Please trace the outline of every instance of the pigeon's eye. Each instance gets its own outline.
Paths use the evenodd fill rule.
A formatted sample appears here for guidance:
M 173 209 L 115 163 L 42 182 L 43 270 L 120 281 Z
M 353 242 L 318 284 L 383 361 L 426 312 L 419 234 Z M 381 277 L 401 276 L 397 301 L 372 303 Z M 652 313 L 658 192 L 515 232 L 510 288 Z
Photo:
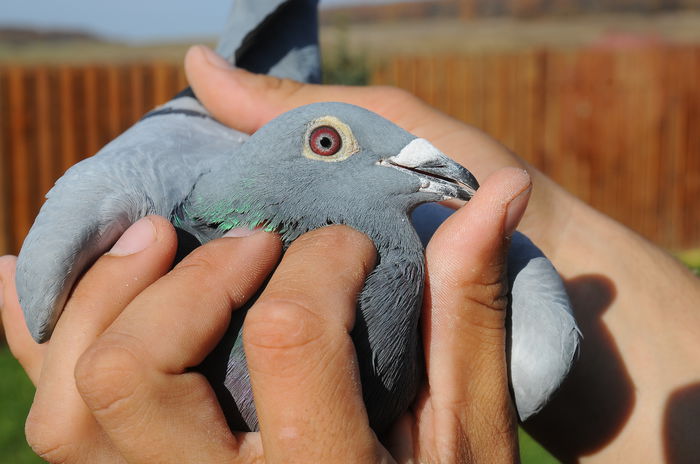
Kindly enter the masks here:
M 333 162 L 338 162 L 343 161 L 359 151 L 359 146 L 350 127 L 335 116 L 327 115 L 313 120 L 308 123 L 304 137 L 302 152 L 304 156 L 314 161 Z
M 331 156 L 336 154 L 342 146 L 342 139 L 337 130 L 329 126 L 322 126 L 314 129 L 309 136 L 309 142 L 311 150 L 316 154 L 320 156 Z

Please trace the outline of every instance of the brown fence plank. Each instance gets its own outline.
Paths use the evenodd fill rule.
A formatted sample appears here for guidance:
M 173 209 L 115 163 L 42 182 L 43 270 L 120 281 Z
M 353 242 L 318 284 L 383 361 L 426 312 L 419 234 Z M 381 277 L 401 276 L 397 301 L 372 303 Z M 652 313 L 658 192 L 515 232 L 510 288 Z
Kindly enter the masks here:
M 140 65 L 133 65 L 129 70 L 129 83 L 130 93 L 129 98 L 131 119 L 136 122 L 144 113 L 144 102 L 146 98 L 146 94 L 144 88 L 144 81 L 145 67 Z
M 154 89 L 154 106 L 163 104 L 172 98 L 175 93 L 175 71 L 171 64 L 163 62 L 155 62 L 152 66 Z
M 13 181 L 11 187 L 12 209 L 13 216 L 12 220 L 13 234 L 15 238 L 24 237 L 28 231 L 32 218 L 33 207 L 31 203 L 32 189 L 31 181 L 36 177 L 30 174 L 29 151 L 27 137 L 27 123 L 28 117 L 26 109 L 26 100 L 27 96 L 25 78 L 26 74 L 25 70 L 19 67 L 14 66 L 9 68 L 8 77 L 8 90 L 9 96 L 8 113 L 11 117 L 9 127 L 10 149 L 12 154 L 10 159 L 9 168 Z
M 84 84 L 83 90 L 84 108 L 84 116 L 83 123 L 84 127 L 85 147 L 82 156 L 90 156 L 96 153 L 101 146 L 100 135 L 100 125 L 101 114 L 99 89 L 98 70 L 95 66 L 88 66 L 83 70 Z
M 54 136 L 55 132 L 52 127 L 51 123 L 53 107 L 52 103 L 50 79 L 52 78 L 52 72 L 45 67 L 40 67 L 35 70 L 36 76 L 34 91 L 36 96 L 36 105 L 35 109 L 36 119 L 36 145 L 38 164 L 39 192 L 40 198 L 50 189 L 55 180 L 55 168 L 56 160 L 53 148 L 54 144 Z M 41 198 L 36 202 L 41 204 Z
M 62 173 L 76 162 L 78 156 L 77 139 L 78 135 L 75 120 L 76 116 L 74 76 L 76 71 L 67 66 L 62 66 L 58 69 L 59 91 L 59 105 L 58 109 L 59 117 L 59 131 L 61 142 L 61 146 L 59 158 L 59 169 Z
M 689 212 L 682 233 L 682 241 L 688 243 L 692 242 L 700 229 L 700 214 L 698 214 L 698 200 L 700 196 L 700 103 L 700 89 L 697 84 L 700 80 L 700 47 L 689 51 L 692 55 L 692 69 L 688 78 L 695 85 L 689 85 L 687 100 L 689 103 L 687 107 L 687 127 L 692 128 L 687 134 L 687 153 L 683 179 L 683 185 L 686 192 L 683 201 L 682 209 Z
M 8 125 L 9 117 L 8 105 L 7 98 L 8 100 L 9 89 L 7 83 L 7 72 L 6 68 L 0 66 L 0 201 L 0 234 L 0 255 L 10 253 L 12 249 L 13 238 L 11 224 L 12 213 L 9 166 L 10 160 Z
M 107 135 L 110 140 L 116 137 L 124 130 L 123 116 L 125 108 L 122 103 L 122 90 L 121 67 L 117 65 L 108 65 L 106 68 L 106 84 L 107 94 L 106 98 L 107 128 Z
M 177 90 L 178 92 L 182 90 L 188 86 L 189 85 L 187 81 L 183 66 L 178 66 L 177 69 L 176 78 L 176 82 Z

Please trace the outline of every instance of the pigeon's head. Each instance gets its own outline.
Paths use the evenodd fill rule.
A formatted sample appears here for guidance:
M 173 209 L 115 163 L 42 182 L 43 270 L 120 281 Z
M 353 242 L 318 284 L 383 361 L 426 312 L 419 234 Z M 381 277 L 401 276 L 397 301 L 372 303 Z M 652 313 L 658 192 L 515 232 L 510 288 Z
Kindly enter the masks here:
M 265 161 L 270 181 L 280 176 L 314 189 L 306 194 L 331 195 L 332 191 L 345 190 L 358 194 L 379 195 L 386 198 L 401 196 L 402 202 L 410 205 L 453 198 L 469 200 L 478 187 L 477 181 L 469 171 L 449 158 L 424 139 L 418 138 L 373 112 L 350 104 L 325 102 L 308 105 L 289 111 L 270 122 L 252 136 L 247 145 L 259 161 Z
M 343 223 L 358 224 L 364 216 L 394 213 L 405 215 L 418 204 L 454 198 L 469 200 L 478 187 L 477 181 L 469 171 L 449 158 L 424 139 L 418 138 L 377 114 L 351 104 L 324 102 L 296 108 L 272 120 L 249 138 L 240 152 L 233 155 L 236 166 L 232 173 L 220 172 L 218 176 L 235 175 L 229 182 L 207 183 L 218 192 L 200 190 L 193 200 L 199 204 L 199 217 L 229 228 L 244 223 L 251 225 L 266 223 L 271 227 L 288 226 L 295 220 L 304 220 L 314 227 L 327 223 Z M 227 184 L 226 191 L 220 191 L 222 184 Z

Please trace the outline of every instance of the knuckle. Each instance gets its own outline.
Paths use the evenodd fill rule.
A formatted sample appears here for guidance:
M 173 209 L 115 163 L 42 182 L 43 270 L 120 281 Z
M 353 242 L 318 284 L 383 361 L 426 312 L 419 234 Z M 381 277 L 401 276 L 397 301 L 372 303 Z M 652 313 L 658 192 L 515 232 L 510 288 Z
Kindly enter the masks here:
M 81 356 L 76 364 L 74 374 L 77 389 L 88 406 L 94 412 L 102 412 L 114 410 L 133 396 L 138 385 L 139 373 L 142 368 L 142 362 L 136 354 L 122 343 L 121 336 L 114 334 L 110 340 L 105 340 L 89 349 Z
M 52 419 L 42 412 L 32 408 L 25 423 L 25 434 L 27 442 L 33 451 L 41 458 L 50 463 L 59 463 L 68 462 L 73 450 L 71 443 L 74 443 L 72 428 L 63 424 L 60 426 Z
M 221 246 L 226 244 L 225 243 L 214 241 L 196 249 L 175 267 L 168 275 L 177 278 L 181 277 L 190 278 L 194 275 L 205 274 L 210 274 L 217 271 L 222 267 L 220 258 L 225 249 Z
M 500 281 L 482 283 L 478 284 L 473 284 L 468 287 L 467 294 L 467 298 L 472 302 L 486 308 L 497 311 L 502 311 L 506 309 L 507 297 L 507 293 L 502 282 Z
M 241 243 L 232 244 L 231 240 L 221 239 L 209 242 L 194 251 L 165 276 L 163 280 L 174 288 L 178 288 L 182 282 L 186 283 L 195 280 L 200 282 L 200 291 L 207 294 L 210 300 L 216 300 L 217 304 L 212 307 L 224 310 L 219 315 L 227 318 L 231 305 L 238 306 L 250 298 L 252 292 L 260 285 L 259 280 L 261 275 L 267 274 L 273 262 L 270 255 L 244 260 L 241 256 L 248 256 L 241 249 Z M 276 254 L 273 259 L 278 259 Z
M 464 313 L 468 318 L 469 326 L 479 331 L 485 336 L 493 334 L 496 340 L 500 340 L 501 336 L 501 332 L 505 329 L 505 314 L 508 302 L 508 296 L 506 287 L 499 279 L 498 281 L 481 283 L 472 283 L 463 287 L 462 297 L 464 302 L 465 309 Z
M 338 337 L 329 332 L 329 325 L 302 305 L 292 302 L 276 300 L 252 308 L 260 312 L 252 311 L 246 318 L 243 329 L 243 342 L 250 372 L 272 376 L 279 379 L 296 379 L 303 378 L 319 366 L 337 344 L 333 343 Z
M 292 96 L 298 92 L 304 85 L 299 82 L 289 79 L 278 78 L 273 76 L 265 76 L 263 81 L 264 90 L 269 91 L 274 91 L 286 96 Z
M 279 90 L 283 92 L 283 93 L 287 95 L 292 96 L 300 92 L 304 87 L 302 83 L 289 79 L 279 79 Z
M 301 349 L 313 343 L 321 337 L 321 328 L 324 323 L 321 318 L 308 308 L 299 302 L 278 300 L 274 299 L 257 303 L 251 310 L 245 320 L 243 332 L 243 341 L 247 346 L 270 351 L 279 350 Z

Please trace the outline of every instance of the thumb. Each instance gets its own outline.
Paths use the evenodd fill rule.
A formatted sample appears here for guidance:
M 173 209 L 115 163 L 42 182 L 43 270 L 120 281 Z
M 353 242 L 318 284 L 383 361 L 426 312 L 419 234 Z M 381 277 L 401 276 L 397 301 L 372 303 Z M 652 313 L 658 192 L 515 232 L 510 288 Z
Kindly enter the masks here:
M 307 84 L 266 75 L 255 74 L 233 66 L 209 48 L 199 45 L 191 47 L 185 58 L 185 71 L 189 82 L 196 96 L 218 121 L 243 132 L 251 133 L 281 113 L 306 104 L 327 101 L 345 102 L 367 108 L 389 119 L 395 119 L 402 114 L 412 114 L 406 107 L 418 105 L 418 100 L 409 98 L 405 92 L 387 87 L 361 87 Z
M 507 304 L 507 284 L 504 279 L 506 256 L 509 239 L 523 214 L 529 197 L 531 182 L 526 171 L 514 168 L 503 168 L 489 177 L 469 202 L 441 225 L 426 249 L 427 276 L 422 323 L 431 401 L 437 428 L 444 437 L 452 433 L 462 433 L 462 441 L 475 453 L 498 451 L 510 456 L 518 452 L 512 446 L 516 429 L 513 408 L 509 395 L 507 378 L 505 316 Z M 495 462 L 494 456 L 481 456 L 476 462 Z
M 502 329 L 506 302 L 507 286 L 504 281 L 506 257 L 509 240 L 525 210 L 531 190 L 531 179 L 525 170 L 514 168 L 503 168 L 487 178 L 473 198 L 439 228 L 426 250 L 426 257 L 429 276 L 430 296 L 434 311 L 452 311 L 455 300 L 462 301 L 461 307 L 473 307 L 479 310 L 461 312 L 460 316 L 469 315 L 471 325 Z M 438 323 L 443 316 L 447 321 L 458 315 L 443 315 L 433 313 L 433 322 Z

